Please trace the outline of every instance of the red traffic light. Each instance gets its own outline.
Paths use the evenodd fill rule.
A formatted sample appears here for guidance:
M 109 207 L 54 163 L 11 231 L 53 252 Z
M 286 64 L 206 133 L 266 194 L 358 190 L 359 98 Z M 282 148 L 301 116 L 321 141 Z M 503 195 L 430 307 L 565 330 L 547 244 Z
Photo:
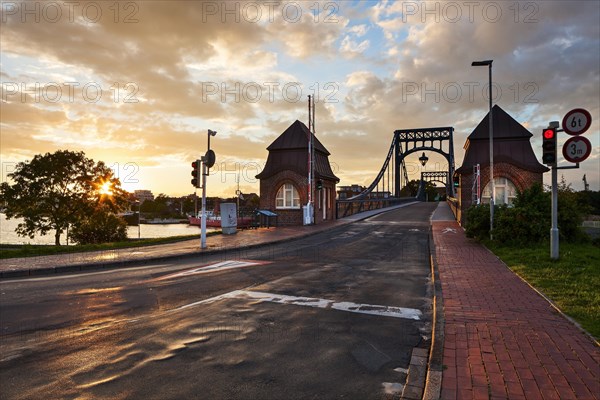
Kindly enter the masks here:
M 191 165 L 193 169 L 191 172 L 191 174 L 193 178 L 191 181 L 191 183 L 194 187 L 199 188 L 201 184 L 200 183 L 201 173 L 200 169 L 201 165 L 201 160 L 196 160 L 191 163 Z
M 545 129 L 543 133 L 543 134 L 544 139 L 553 139 L 555 134 L 555 131 L 552 129 Z

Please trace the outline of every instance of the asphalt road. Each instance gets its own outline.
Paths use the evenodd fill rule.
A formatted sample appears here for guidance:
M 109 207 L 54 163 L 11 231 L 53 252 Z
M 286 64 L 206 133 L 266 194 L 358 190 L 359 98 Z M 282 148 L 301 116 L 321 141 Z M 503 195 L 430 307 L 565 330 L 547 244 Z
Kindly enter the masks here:
M 102 272 L 0 281 L 0 398 L 5 399 L 97 398 L 116 399 L 375 399 L 390 398 L 404 383 L 413 347 L 428 348 L 431 330 L 429 279 L 430 272 L 428 242 L 429 219 L 436 203 L 420 203 L 300 240 L 253 250 L 244 250 L 154 265 Z

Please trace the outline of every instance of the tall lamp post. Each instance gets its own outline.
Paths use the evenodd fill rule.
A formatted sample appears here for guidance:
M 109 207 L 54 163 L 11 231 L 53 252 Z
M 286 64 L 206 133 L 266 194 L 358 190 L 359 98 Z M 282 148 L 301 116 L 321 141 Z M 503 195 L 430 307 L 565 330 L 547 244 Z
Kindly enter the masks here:
M 492 105 L 492 66 L 493 60 L 486 60 L 482 61 L 473 61 L 471 65 L 474 66 L 489 66 L 489 161 L 491 194 L 490 199 L 490 239 L 493 239 L 493 225 L 494 213 L 495 191 L 493 168 L 494 165 L 493 160 L 493 128 Z

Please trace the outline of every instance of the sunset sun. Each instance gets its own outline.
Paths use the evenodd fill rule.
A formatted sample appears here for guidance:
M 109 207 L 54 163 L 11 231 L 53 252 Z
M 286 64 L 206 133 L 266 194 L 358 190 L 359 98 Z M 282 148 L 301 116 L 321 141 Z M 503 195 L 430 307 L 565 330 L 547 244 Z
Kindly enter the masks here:
M 99 193 L 103 195 L 111 195 L 113 194 L 112 190 L 112 186 L 110 182 L 104 182 L 100 187 L 99 189 Z

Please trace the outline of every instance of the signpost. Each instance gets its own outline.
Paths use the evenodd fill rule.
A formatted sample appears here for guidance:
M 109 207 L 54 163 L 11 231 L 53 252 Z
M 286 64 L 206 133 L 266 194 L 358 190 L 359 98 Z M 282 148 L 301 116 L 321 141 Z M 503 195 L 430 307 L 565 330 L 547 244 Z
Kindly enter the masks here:
M 557 129 L 556 132 L 565 132 L 573 136 L 564 143 L 562 153 L 566 161 L 576 164 L 572 166 L 557 167 L 557 161 L 551 166 L 552 170 L 551 182 L 552 186 L 551 209 L 551 228 L 550 232 L 551 244 L 551 259 L 559 259 L 559 232 L 557 223 L 558 211 L 558 186 L 557 171 L 560 169 L 568 169 L 579 168 L 579 163 L 587 159 L 591 152 L 592 148 L 590 141 L 586 138 L 580 136 L 590 128 L 592 120 L 591 114 L 586 110 L 581 108 L 577 108 L 570 111 L 563 117 L 562 124 L 562 129 Z M 549 123 L 549 129 L 553 129 L 558 128 L 558 122 L 554 121 Z
M 592 147 L 591 143 L 587 138 L 580 136 L 575 136 L 568 139 L 563 146 L 562 152 L 565 159 L 570 162 L 574 163 L 578 163 L 583 161 L 588 158 L 591 153 Z
M 571 135 L 578 135 L 582 134 L 590 128 L 592 120 L 591 114 L 585 109 L 578 108 L 570 111 L 563 117 L 562 124 L 563 130 L 567 133 Z

